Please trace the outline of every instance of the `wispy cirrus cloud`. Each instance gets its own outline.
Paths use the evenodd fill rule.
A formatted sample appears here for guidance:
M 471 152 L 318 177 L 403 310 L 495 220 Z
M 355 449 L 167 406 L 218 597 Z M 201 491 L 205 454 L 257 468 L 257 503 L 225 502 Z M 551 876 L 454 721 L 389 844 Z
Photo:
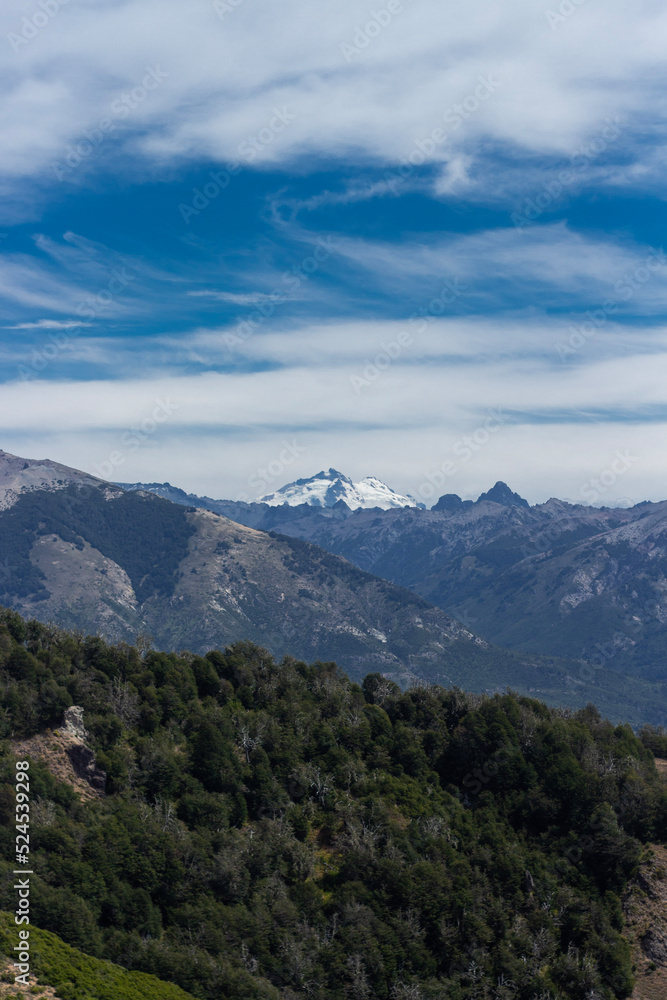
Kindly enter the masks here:
M 310 450 L 299 475 L 333 463 L 356 477 L 374 470 L 406 493 L 492 405 L 504 408 L 502 431 L 452 487 L 462 494 L 506 477 L 531 497 L 563 491 L 592 475 L 604 451 L 636 446 L 647 461 L 632 468 L 640 494 L 658 496 L 665 365 L 667 288 L 661 254 L 665 187 L 664 44 L 667 13 L 652 1 L 573 4 L 573 14 L 554 23 L 548 3 L 520 0 L 494 6 L 480 0 L 445 9 L 437 0 L 410 0 L 378 31 L 365 28 L 375 16 L 350 0 L 239 4 L 221 20 L 210 0 L 162 0 L 158 17 L 150 0 L 65 4 L 35 33 L 24 38 L 25 4 L 12 0 L 0 10 L 0 38 L 7 42 L 2 69 L 0 188 L 10 231 L 0 245 L 1 418 L 15 450 L 93 466 L 128 424 L 150 411 L 157 393 L 171 393 L 182 405 L 121 478 L 168 478 L 200 491 L 230 495 L 282 433 L 298 434 Z M 208 187 L 212 174 L 236 163 L 228 184 Z M 324 262 L 312 257 L 322 239 L 333 242 Z M 356 393 L 350 378 L 372 374 Z
M 217 338 L 218 351 L 211 363 L 237 365 L 240 358 L 254 356 L 260 344 L 282 344 L 281 331 L 307 330 L 311 345 L 302 348 L 306 355 L 319 351 L 320 340 L 335 354 L 337 342 L 326 333 L 335 315 L 351 329 L 381 318 L 383 323 L 421 315 L 428 325 L 447 316 L 494 316 L 497 329 L 517 321 L 503 339 L 520 351 L 524 319 L 529 318 L 534 329 L 546 329 L 551 315 L 552 344 L 571 337 L 569 327 L 588 322 L 587 315 L 606 304 L 604 340 L 610 341 L 615 325 L 632 317 L 659 324 L 667 308 L 667 257 L 661 249 L 622 239 L 575 232 L 563 222 L 524 230 L 508 227 L 469 233 L 442 233 L 390 242 L 343 235 L 336 238 L 323 263 L 306 273 L 298 262 L 289 272 L 279 268 L 288 250 L 295 260 L 308 261 L 317 237 L 295 225 L 283 225 L 271 254 L 246 263 L 234 278 L 242 279 L 249 291 L 211 287 L 206 280 L 214 275 L 215 263 L 202 268 L 186 260 L 163 261 L 159 267 L 68 234 L 68 240 L 37 239 L 38 254 L 0 256 L 0 288 L 5 288 L 5 326 L 31 333 L 94 323 L 101 336 L 114 332 L 128 342 L 118 348 L 117 359 L 141 349 L 145 364 L 154 349 L 158 366 L 163 335 L 177 322 L 171 343 L 171 359 L 188 357 L 197 364 L 205 363 L 204 342 Z M 105 294 L 97 309 L 94 298 L 115 281 L 114 275 L 126 278 L 115 295 Z M 30 312 L 47 308 L 63 317 L 29 319 Z M 135 329 L 128 338 L 133 322 L 142 324 L 142 333 Z M 212 328 L 222 332 L 213 336 L 205 332 Z M 193 338 L 191 329 L 205 331 Z
M 90 327 L 92 324 L 88 322 L 73 320 L 40 319 L 39 321 L 20 323 L 5 327 L 5 329 L 22 330 L 65 330 L 79 328 Z
M 240 293 L 214 290 L 194 290 L 187 292 L 187 295 L 192 297 L 209 299 L 240 306 L 250 306 L 259 303 L 269 301 L 270 297 L 267 293 L 259 292 Z
M 557 380 L 544 360 L 491 359 L 457 366 L 442 359 L 407 368 L 400 363 L 390 366 L 367 392 L 357 395 L 351 390 L 345 364 L 309 358 L 268 371 L 165 375 L 121 379 L 38 382 L 5 386 L 0 401 L 0 422 L 4 429 L 3 448 L 26 455 L 47 450 L 68 463 L 94 471 L 126 431 L 138 425 L 159 399 L 173 404 L 174 415 L 138 454 L 127 455 L 117 478 L 127 481 L 168 481 L 209 495 L 232 497 L 241 490 L 249 472 L 271 456 L 271 448 L 286 437 L 304 449 L 294 475 L 311 475 L 315 466 L 332 464 L 355 476 L 371 471 L 404 491 L 413 491 L 435 470 L 442 469 L 458 442 L 472 441 L 467 459 L 458 462 L 440 492 L 475 493 L 503 478 L 534 502 L 556 495 L 576 496 L 580 485 L 612 459 L 619 449 L 628 449 L 636 459 L 622 485 L 623 495 L 643 499 L 664 499 L 660 456 L 664 448 L 664 380 L 667 374 L 667 354 L 664 350 L 641 359 L 599 359 L 583 368 L 563 372 Z M 499 420 L 499 430 L 484 448 L 476 446 L 474 435 L 491 413 Z M 82 426 L 81 413 L 90 417 Z
M 110 116 L 117 95 L 139 88 L 147 67 L 159 66 L 168 76 L 148 100 L 138 102 L 124 129 L 100 151 L 99 164 L 135 170 L 144 166 L 198 160 L 231 161 L 239 158 L 239 147 L 264 127 L 275 107 L 288 107 L 297 115 L 291 127 L 262 149 L 261 164 L 294 164 L 307 155 L 354 163 L 398 163 L 439 125 L 449 134 L 426 158 L 445 165 L 451 182 L 473 176 L 490 143 L 508 150 L 516 162 L 528 157 L 566 155 L 609 115 L 620 114 L 632 124 L 622 142 L 629 161 L 644 166 L 647 181 L 658 179 L 654 151 L 664 144 L 663 128 L 650 112 L 664 85 L 663 50 L 665 12 L 648 0 L 641 0 L 630 9 L 620 0 L 610 0 L 603 11 L 587 4 L 556 31 L 548 22 L 548 8 L 523 0 L 492 10 L 480 0 L 450 10 L 431 0 L 414 0 L 372 41 L 347 62 L 341 48 L 364 29 L 365 15 L 352 0 L 326 0 L 324 8 L 309 10 L 291 0 L 276 9 L 266 0 L 240 7 L 222 23 L 210 3 L 183 4 L 164 0 L 158 24 L 147 0 L 123 0 L 100 7 L 68 6 L 29 42 L 7 51 L 1 172 L 8 176 L 45 175 L 52 160 L 104 115 Z M 0 13 L 0 35 L 21 34 L 23 9 L 11 2 Z M 491 74 L 499 84 L 491 102 L 475 107 L 474 89 Z M 492 171 L 483 171 L 487 187 Z
M 466 283 L 465 293 L 458 302 L 462 309 L 483 312 L 530 307 L 541 310 L 557 309 L 561 312 L 582 309 L 615 295 L 620 310 L 627 301 L 633 310 L 650 314 L 663 313 L 667 305 L 667 259 L 662 247 L 643 246 L 599 234 L 587 235 L 574 231 L 563 221 L 530 229 L 504 228 L 461 234 L 440 234 L 394 243 L 349 238 L 341 240 L 338 253 L 383 288 L 410 293 L 415 302 L 425 301 L 445 277 L 455 277 Z M 636 294 L 622 298 L 616 287 L 625 284 L 649 260 L 654 266 L 636 282 Z

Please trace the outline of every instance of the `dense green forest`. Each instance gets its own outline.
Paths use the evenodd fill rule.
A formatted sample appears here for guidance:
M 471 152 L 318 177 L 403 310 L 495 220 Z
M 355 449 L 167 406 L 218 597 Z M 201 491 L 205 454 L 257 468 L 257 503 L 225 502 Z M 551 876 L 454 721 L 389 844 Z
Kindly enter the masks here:
M 667 791 L 653 764 L 667 744 L 664 732 L 648 728 L 637 737 L 630 727 L 606 723 L 592 706 L 574 713 L 511 694 L 489 697 L 428 686 L 404 692 L 377 674 L 352 684 L 333 663 L 275 662 L 267 652 L 246 642 L 201 656 L 160 653 L 65 632 L 0 611 L 0 711 L 1 909 L 12 911 L 14 739 L 56 727 L 68 705 L 83 705 L 89 744 L 108 775 L 107 797 L 86 803 L 33 760 L 32 921 L 83 952 L 170 981 L 201 1000 L 371 1000 L 590 1000 L 628 997 L 632 988 L 631 950 L 623 935 L 621 896 L 649 841 L 663 839 L 667 828 Z
M 0 600 L 33 595 L 42 600 L 49 596 L 43 582 L 43 574 L 30 558 L 31 547 L 38 536 L 53 534 L 83 549 L 84 539 L 106 556 L 124 566 L 141 602 L 156 593 L 172 594 L 179 562 L 187 554 L 188 540 L 195 530 L 186 519 L 187 508 L 162 502 L 156 498 L 151 503 L 147 497 L 132 493 L 120 493 L 111 504 L 102 490 L 87 486 L 79 488 L 73 485 L 61 490 L 29 492 L 21 496 L 0 520 L 0 550 L 3 554 L 5 571 L 0 577 Z

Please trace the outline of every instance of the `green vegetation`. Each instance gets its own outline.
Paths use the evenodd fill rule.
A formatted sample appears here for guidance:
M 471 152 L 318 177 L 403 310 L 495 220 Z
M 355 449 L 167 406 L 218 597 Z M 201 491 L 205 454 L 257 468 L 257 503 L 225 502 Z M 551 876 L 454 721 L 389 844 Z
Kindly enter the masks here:
M 652 752 L 629 728 L 606 723 L 592 706 L 577 712 L 549 709 L 535 700 L 510 694 L 487 697 L 429 686 L 405 692 L 376 673 L 354 685 L 331 663 L 275 662 L 267 652 L 247 642 L 203 657 L 147 652 L 61 631 L 0 611 L 0 750 L 1 908 L 12 911 L 14 757 L 9 740 L 52 727 L 68 704 L 83 705 L 90 743 L 109 778 L 107 798 L 87 804 L 32 761 L 32 920 L 82 952 L 169 980 L 200 1000 L 368 1000 L 575 1000 L 627 998 L 633 990 L 630 948 L 623 935 L 621 896 L 639 861 L 644 843 L 662 838 L 667 827 L 667 790 L 656 773 Z
M 335 577 L 352 586 L 361 587 L 370 581 L 374 582 L 386 599 L 400 605 L 402 599 L 407 599 L 412 607 L 427 610 L 431 608 L 427 601 L 404 589 L 388 583 L 381 579 L 373 579 L 371 575 L 359 569 L 351 563 L 341 563 L 340 559 L 323 549 L 314 549 L 312 545 L 297 538 L 268 531 L 269 537 L 282 541 L 288 550 L 283 562 L 289 570 L 303 577 L 311 576 L 321 583 L 326 582 L 331 577 Z
M 4 554 L 6 571 L 0 578 L 0 600 L 34 595 L 45 600 L 49 595 L 43 584 L 43 573 L 29 560 L 30 550 L 39 535 L 55 534 L 83 550 L 85 541 L 126 570 L 139 599 L 143 602 L 154 594 L 172 595 L 177 568 L 188 551 L 188 540 L 195 530 L 188 523 L 186 516 L 187 509 L 152 496 L 124 493 L 107 501 L 103 491 L 95 487 L 78 487 L 74 485 L 58 491 L 37 491 L 21 495 L 13 506 L 0 516 L 0 551 Z
M 160 981 L 154 976 L 139 972 L 130 972 L 109 962 L 87 956 L 66 944 L 56 935 L 33 927 L 30 931 L 31 973 L 37 977 L 40 985 L 49 985 L 55 988 L 60 1000 L 192 1000 L 191 996 L 176 986 Z M 12 954 L 17 938 L 13 915 L 0 912 L 0 950 L 8 959 Z
M 639 630 L 633 627 L 622 642 L 616 641 L 619 610 L 605 593 L 582 603 L 568 617 L 568 641 L 574 657 L 584 653 L 588 634 L 614 639 L 610 649 L 597 650 L 598 662 L 591 664 L 498 648 L 480 642 L 424 599 L 359 569 L 347 561 L 299 539 L 240 530 L 225 519 L 202 514 L 147 493 L 110 493 L 108 487 L 75 486 L 22 494 L 0 517 L 0 601 L 23 613 L 66 628 L 104 634 L 111 641 L 131 642 L 140 630 L 152 634 L 159 649 L 206 651 L 248 637 L 280 657 L 334 660 L 356 681 L 377 670 L 404 686 L 416 678 L 475 691 L 494 691 L 508 686 L 531 697 L 579 709 L 592 700 L 609 719 L 637 724 L 663 724 L 667 707 L 667 688 L 656 665 L 655 680 L 629 679 L 614 670 L 622 648 Z M 485 603 L 496 576 L 493 566 L 505 563 L 509 550 L 500 538 L 494 557 L 484 562 L 483 547 L 464 557 L 464 546 L 444 574 L 461 601 L 469 584 Z M 530 583 L 524 583 L 516 601 L 511 586 L 494 611 L 509 646 L 521 645 L 526 638 L 525 611 L 533 602 Z M 421 529 L 397 538 L 394 554 L 404 568 L 429 566 L 440 545 Z M 553 631 L 553 604 L 544 601 L 531 615 L 530 640 Z M 473 632 L 489 636 L 487 613 L 468 606 L 460 611 Z M 660 630 L 653 633 L 655 663 L 663 662 Z
M 667 759 L 667 729 L 662 726 L 652 726 L 647 724 L 642 727 L 639 734 L 642 743 L 653 752 L 654 756 L 663 759 Z

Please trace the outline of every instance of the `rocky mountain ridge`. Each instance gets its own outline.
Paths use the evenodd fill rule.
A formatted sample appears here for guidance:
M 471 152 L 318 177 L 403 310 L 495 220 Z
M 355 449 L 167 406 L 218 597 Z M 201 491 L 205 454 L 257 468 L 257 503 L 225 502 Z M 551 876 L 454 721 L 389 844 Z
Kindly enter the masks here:
M 458 516 L 414 509 L 350 511 L 343 503 L 327 509 L 232 505 L 259 519 L 264 531 L 195 506 L 168 502 L 145 490 L 126 491 L 69 469 L 69 483 L 42 490 L 26 489 L 0 515 L 0 550 L 6 555 L 0 581 L 0 601 L 29 617 L 127 642 L 147 632 L 162 649 L 189 648 L 199 653 L 246 638 L 280 656 L 289 653 L 307 661 L 335 659 L 352 678 L 376 670 L 405 685 L 417 681 L 489 692 L 511 687 L 556 704 L 581 705 L 591 700 L 610 716 L 636 722 L 663 722 L 667 701 L 663 680 L 632 680 L 612 668 L 598 674 L 589 663 L 497 648 L 462 615 L 457 620 L 419 595 L 368 572 L 317 545 L 294 537 L 294 525 L 324 531 L 326 545 L 339 541 L 377 566 L 387 551 L 401 553 L 406 568 L 429 564 L 429 552 L 439 545 L 420 535 L 425 523 L 441 533 L 443 520 L 458 524 L 456 533 L 447 537 L 457 559 L 462 539 L 484 538 L 491 526 L 524 524 L 536 516 L 534 510 L 484 500 Z M 271 530 L 284 526 L 287 514 L 292 535 Z M 267 512 L 276 520 L 261 523 Z
M 25 615 L 86 632 L 100 633 L 116 641 L 131 641 L 140 633 L 149 633 L 161 648 L 201 652 L 247 638 L 263 645 L 279 656 L 289 652 L 308 661 L 336 659 L 352 677 L 376 669 L 404 683 L 419 678 L 451 684 L 494 688 L 513 681 L 573 697 L 565 678 L 577 665 L 550 665 L 532 657 L 520 659 L 493 648 L 461 624 L 420 598 L 367 573 L 307 542 L 246 527 L 206 510 L 174 504 L 145 491 L 127 492 L 71 470 L 52 488 L 27 490 L 11 497 L 11 505 L 0 513 L 0 546 L 7 562 L 0 583 L 0 601 Z
M 350 510 L 342 502 L 324 510 L 308 506 L 280 507 L 198 498 L 169 487 L 170 499 L 208 508 L 257 529 L 276 531 L 312 542 L 370 572 L 408 589 L 446 611 L 491 642 L 522 651 L 586 659 L 597 669 L 620 671 L 663 684 L 667 681 L 663 652 L 667 641 L 667 502 L 644 502 L 629 508 L 599 508 L 555 499 L 532 507 L 503 483 L 499 483 L 473 503 L 454 495 L 444 495 L 432 509 Z

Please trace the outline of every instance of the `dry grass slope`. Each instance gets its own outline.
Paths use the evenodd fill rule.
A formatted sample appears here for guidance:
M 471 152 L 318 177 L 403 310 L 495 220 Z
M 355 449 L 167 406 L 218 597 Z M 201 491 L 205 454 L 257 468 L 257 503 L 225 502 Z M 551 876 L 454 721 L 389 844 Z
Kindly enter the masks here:
M 634 958 L 637 968 L 637 981 L 631 1000 L 667 1000 L 667 848 L 653 844 L 652 855 L 643 865 L 625 900 L 625 909 L 629 932 L 634 942 Z M 656 766 L 662 777 L 667 781 L 667 760 L 656 759 Z
M 30 976 L 30 985 L 26 987 L 21 984 L 15 984 L 12 964 L 7 961 L 0 973 L 0 1000 L 7 998 L 29 997 L 33 1000 L 62 1000 L 51 986 L 40 985 L 38 979 L 34 976 Z
M 11 741 L 10 746 L 11 752 L 21 759 L 30 757 L 45 764 L 56 779 L 70 785 L 85 802 L 99 798 L 102 793 L 93 788 L 86 780 L 77 774 L 67 751 L 80 746 L 82 741 L 63 729 L 61 730 L 47 730 L 27 739 Z

